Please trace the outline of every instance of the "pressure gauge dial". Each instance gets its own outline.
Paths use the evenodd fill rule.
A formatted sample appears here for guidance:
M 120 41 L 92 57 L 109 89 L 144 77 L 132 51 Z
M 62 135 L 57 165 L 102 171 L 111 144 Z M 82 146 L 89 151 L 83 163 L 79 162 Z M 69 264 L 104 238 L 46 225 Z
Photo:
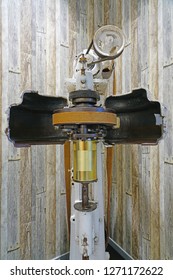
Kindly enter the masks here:
M 93 43 L 94 49 L 97 55 L 102 58 L 113 59 L 114 59 L 120 55 L 124 49 L 125 43 L 125 37 L 122 31 L 117 27 L 113 25 L 105 25 L 107 26 L 103 26 L 97 30 L 95 34 L 93 39 Z

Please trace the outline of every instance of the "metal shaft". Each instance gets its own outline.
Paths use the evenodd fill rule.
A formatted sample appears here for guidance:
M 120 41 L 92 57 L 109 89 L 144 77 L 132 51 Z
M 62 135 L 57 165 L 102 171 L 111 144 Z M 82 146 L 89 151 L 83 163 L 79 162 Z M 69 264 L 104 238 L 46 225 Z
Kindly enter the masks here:
M 88 209 L 89 207 L 89 202 L 88 189 L 88 185 L 90 184 L 86 183 L 83 183 L 82 186 L 82 208 L 84 209 Z

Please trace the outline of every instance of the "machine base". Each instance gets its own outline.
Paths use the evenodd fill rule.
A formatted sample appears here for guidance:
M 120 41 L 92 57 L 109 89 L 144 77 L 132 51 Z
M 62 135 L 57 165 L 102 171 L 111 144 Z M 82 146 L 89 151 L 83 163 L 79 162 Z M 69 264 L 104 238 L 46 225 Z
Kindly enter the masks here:
M 110 256 L 110 260 L 133 260 L 133 258 L 125 251 L 113 240 L 110 237 L 109 240 L 108 246 L 106 250 L 108 253 L 109 251 Z M 68 252 L 66 253 L 65 253 L 59 256 L 54 258 L 54 260 L 69 260 L 69 252 Z

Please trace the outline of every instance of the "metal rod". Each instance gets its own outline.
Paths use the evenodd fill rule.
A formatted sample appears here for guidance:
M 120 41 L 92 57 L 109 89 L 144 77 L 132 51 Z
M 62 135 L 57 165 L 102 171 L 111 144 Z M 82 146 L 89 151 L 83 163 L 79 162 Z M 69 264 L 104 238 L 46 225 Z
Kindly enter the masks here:
M 87 50 L 86 54 L 88 54 L 93 44 L 93 40 L 92 40 Z
M 89 202 L 88 189 L 88 185 L 90 184 L 86 183 L 83 183 L 82 186 L 82 208 L 84 209 L 88 209 L 89 207 Z
M 103 57 L 102 59 L 95 61 L 91 62 L 89 65 L 91 66 L 98 63 L 109 60 L 113 60 L 113 58 L 108 56 L 109 57 Z

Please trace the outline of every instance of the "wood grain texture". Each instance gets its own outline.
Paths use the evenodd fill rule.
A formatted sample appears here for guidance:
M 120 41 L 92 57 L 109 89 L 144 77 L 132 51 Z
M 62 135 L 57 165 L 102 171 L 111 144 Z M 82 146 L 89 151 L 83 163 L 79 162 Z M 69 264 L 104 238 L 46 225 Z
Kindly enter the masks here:
M 40 94 L 67 96 L 66 79 L 73 76 L 72 66 L 75 55 L 87 48 L 93 37 L 95 31 L 104 24 L 114 24 L 123 29 L 126 36 L 126 44 L 124 52 L 115 62 L 115 72 L 110 79 L 106 95 L 115 94 L 123 94 L 137 87 L 144 87 L 149 90 L 151 99 L 159 99 L 167 108 L 166 122 L 167 126 L 167 133 L 164 139 L 155 147 L 131 145 L 126 146 L 116 145 L 113 155 L 113 170 L 110 206 L 110 234 L 113 239 L 136 259 L 173 259 L 172 236 L 173 217 L 172 206 L 173 190 L 172 186 L 173 158 L 173 107 L 172 89 L 173 73 L 173 47 L 172 43 L 173 29 L 173 2 L 169 0 L 126 0 L 75 0 L 48 0 L 0 0 L 0 14 L 2 19 L 0 23 L 0 108 L 1 112 L 0 165 L 0 220 L 1 224 L 0 235 L 0 259 L 50 259 L 69 250 L 66 204 L 66 193 L 64 173 L 64 152 L 62 146 L 53 146 L 47 147 L 39 146 L 20 150 L 13 147 L 5 135 L 5 130 L 8 124 L 6 112 L 9 104 L 21 102 L 20 93 L 27 89 L 38 90 Z M 107 193 L 105 189 L 105 200 L 107 203 Z
M 172 171 L 172 124 L 173 120 L 172 115 L 172 76 L 172 46 L 169 42 L 173 32 L 172 13 L 173 5 L 171 1 L 142 1 L 130 0 L 127 5 L 126 1 L 122 1 L 121 11 L 122 17 L 122 26 L 127 37 L 127 42 L 125 50 L 122 55 L 122 68 L 117 62 L 116 75 L 118 79 L 117 87 L 124 93 L 130 88 L 143 87 L 150 90 L 149 98 L 163 102 L 168 109 L 166 118 L 167 128 L 167 133 L 164 139 L 155 147 L 145 147 L 132 145 L 127 148 L 117 145 L 115 155 L 113 169 L 117 171 L 113 174 L 113 186 L 111 204 L 111 215 L 115 218 L 111 222 L 111 233 L 113 238 L 136 259 L 170 259 L 172 255 L 171 238 L 169 235 L 171 232 L 172 215 L 170 212 L 170 202 L 172 195 L 172 189 L 168 191 L 166 186 L 170 184 L 168 179 Z M 111 2 L 107 1 L 106 6 L 106 22 L 109 23 L 109 15 L 108 8 Z M 119 71 L 123 74 L 118 78 Z M 171 217 L 165 221 L 167 215 Z M 169 192 L 169 200 L 167 196 Z

